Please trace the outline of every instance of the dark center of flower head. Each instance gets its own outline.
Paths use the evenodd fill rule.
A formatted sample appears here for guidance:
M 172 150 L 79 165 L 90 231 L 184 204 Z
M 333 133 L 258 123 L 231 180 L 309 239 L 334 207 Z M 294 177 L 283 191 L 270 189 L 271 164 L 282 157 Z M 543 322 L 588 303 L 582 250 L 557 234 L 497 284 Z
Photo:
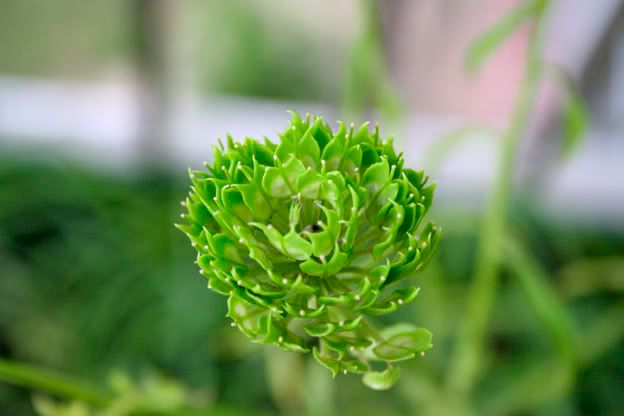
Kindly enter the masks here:
M 306 231 L 312 232 L 314 233 L 320 231 L 321 231 L 321 227 L 318 224 L 314 223 L 315 224 L 311 224 L 306 227 Z

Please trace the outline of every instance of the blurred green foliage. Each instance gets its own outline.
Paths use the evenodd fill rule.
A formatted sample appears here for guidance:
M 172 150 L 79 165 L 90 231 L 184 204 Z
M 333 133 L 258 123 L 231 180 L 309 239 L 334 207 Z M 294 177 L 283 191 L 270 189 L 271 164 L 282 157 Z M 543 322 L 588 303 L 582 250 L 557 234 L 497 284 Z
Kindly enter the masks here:
M 419 409 L 441 415 L 448 402 L 441 396 L 439 386 L 456 329 L 474 257 L 477 220 L 457 211 L 434 213 L 449 230 L 440 247 L 439 256 L 418 280 L 426 297 L 398 312 L 396 320 L 419 321 L 436 333 L 436 346 L 425 357 L 406 364 L 398 387 L 385 393 L 365 393 L 358 377 L 339 377 L 333 381 L 328 372 L 315 373 L 299 355 L 292 361 L 271 348 L 264 352 L 241 339 L 224 318 L 226 308 L 220 297 L 210 293 L 192 263 L 193 254 L 183 236 L 171 226 L 179 211 L 185 179 L 162 172 L 126 177 L 106 175 L 60 162 L 38 162 L 8 155 L 0 160 L 0 356 L 29 362 L 84 378 L 102 386 L 113 368 L 125 369 L 138 378 L 153 368 L 189 384 L 193 391 L 199 391 L 208 409 L 218 406 L 248 412 L 325 414 L 333 410 L 345 414 L 404 414 Z M 624 410 L 624 354 L 624 303 L 622 295 L 624 236 L 614 231 L 584 229 L 565 224 L 544 223 L 529 209 L 515 209 L 512 224 L 535 256 L 515 252 L 520 261 L 504 277 L 495 304 L 496 311 L 487 336 L 486 377 L 477 386 L 475 402 L 487 414 L 622 414 Z M 546 327 L 560 323 L 552 301 L 533 309 L 525 293 L 536 292 L 535 284 L 549 286 L 575 325 L 580 361 L 566 390 L 530 405 L 515 407 L 514 403 L 524 404 L 547 387 L 554 373 L 522 376 L 533 362 L 552 361 L 553 351 Z M 33 414 L 29 392 L 0 383 L 0 414 Z M 512 277 L 519 270 L 529 279 L 539 278 L 538 283 Z M 500 409 L 525 409 L 520 413 Z M 510 382 L 526 380 L 521 386 Z
M 185 381 L 213 387 L 223 375 L 226 379 L 260 359 L 252 357 L 230 367 L 230 357 L 236 355 L 236 349 L 227 344 L 237 342 L 223 335 L 221 330 L 226 307 L 214 297 L 206 294 L 203 279 L 188 277 L 198 275 L 188 260 L 191 256 L 171 223 L 178 206 L 170 191 L 171 178 L 163 175 L 127 179 L 94 175 L 67 167 L 18 164 L 3 159 L 0 178 L 0 261 L 2 272 L 0 283 L 0 319 L 3 355 L 37 363 L 94 380 L 104 377 L 111 368 L 118 367 L 138 371 L 155 366 L 175 375 L 184 374 Z M 263 378 L 251 376 L 246 382 L 252 392 L 248 397 L 250 406 L 263 401 Z M 234 394 L 225 388 L 218 393 L 225 395 Z
M 336 41 L 330 49 L 322 38 L 280 15 L 262 12 L 269 2 L 250 3 L 242 0 L 189 0 L 176 3 L 176 13 L 168 16 L 180 39 L 172 42 L 183 44 L 183 48 L 175 52 L 179 66 L 193 66 L 191 83 L 205 94 L 214 93 L 248 96 L 331 102 L 339 101 L 339 86 L 343 65 L 341 41 Z M 138 2 L 122 0 L 94 0 L 87 2 L 75 0 L 35 1 L 7 0 L 0 3 L 0 73 L 7 75 L 50 77 L 91 80 L 112 75 L 133 76 L 136 49 L 140 43 L 137 16 Z
M 482 349 L 477 349 L 483 369 L 465 401 L 447 394 L 446 385 L 456 375 L 449 364 L 461 320 L 466 319 L 466 292 L 475 279 L 473 274 L 479 222 L 461 207 L 446 207 L 447 213 L 433 213 L 447 229 L 438 257 L 420 278 L 423 296 L 391 319 L 420 322 L 436 334 L 435 348 L 402 369 L 402 381 L 388 393 L 365 392 L 356 377 L 332 378 L 296 355 L 254 348 L 227 325 L 223 301 L 205 289 L 205 281 L 191 264 L 192 252 L 171 225 L 178 213 L 185 180 L 167 172 L 150 172 L 127 177 L 108 175 L 65 163 L 33 161 L 34 152 L 24 159 L 10 155 L 0 155 L 0 356 L 75 376 L 110 392 L 105 381 L 113 368 L 130 372 L 139 393 L 154 369 L 188 384 L 211 414 L 247 414 L 270 413 L 321 415 L 434 414 L 525 415 L 624 414 L 624 235 L 617 229 L 589 229 L 578 224 L 546 222 L 532 208 L 531 197 L 514 203 L 507 219 L 503 241 L 482 240 L 502 251 L 501 262 Z M 202 16 L 202 4 L 210 4 L 209 24 L 199 36 L 208 43 L 202 51 L 205 90 L 288 98 L 335 100 L 334 78 L 326 76 L 340 67 L 325 45 L 315 44 L 294 26 L 262 19 L 242 1 L 215 2 L 193 2 L 192 10 Z M 75 0 L 39 3 L 36 14 L 26 1 L 6 0 L 0 7 L 1 72 L 78 77 L 104 65 L 128 64 L 136 41 L 125 1 L 94 1 L 87 6 Z M 528 0 L 477 41 L 468 56 L 469 67 L 478 68 L 519 25 L 541 16 L 543 0 Z M 365 86 L 386 76 L 374 31 L 364 31 L 355 46 L 347 84 Z M 585 110 L 572 89 L 565 89 L 568 101 L 563 115 L 564 133 L 563 154 L 576 146 L 586 128 Z M 0 414 L 34 414 L 31 393 L 24 388 L 0 384 Z M 41 413 L 91 411 L 89 400 L 75 404 L 61 382 L 54 389 L 38 387 L 61 400 L 61 404 L 37 397 L 35 404 Z M 384 90 L 363 94 L 356 88 L 347 89 L 343 98 L 364 108 L 371 104 L 384 106 Z M 1 380 L 30 385 L 13 373 L 1 367 Z M 544 62 L 529 62 L 531 87 Z M 50 385 L 46 374 L 25 368 L 31 376 Z M 157 398 L 148 402 L 155 405 L 169 394 L 158 389 Z M 530 110 L 517 117 L 517 126 L 524 126 Z M 523 127 L 516 127 L 513 136 L 519 141 Z
M 374 0 L 360 0 L 359 3 L 362 16 L 359 28 L 349 52 L 342 94 L 342 110 L 354 117 L 361 116 L 371 110 L 380 111 L 390 121 L 398 121 L 403 115 L 404 110 L 399 94 L 390 76 L 390 70 L 383 42 L 381 19 L 379 13 L 379 3 Z
M 7 0 L 0 3 L 0 48 L 2 55 L 0 62 L 0 72 L 10 75 L 57 76 L 68 78 L 85 78 L 86 74 L 108 69 L 105 64 L 113 66 L 130 60 L 132 49 L 131 37 L 132 33 L 128 2 L 121 0 L 97 0 L 86 2 L 78 0 L 33 1 Z
M 211 0 L 207 2 L 193 1 L 193 10 L 197 13 L 198 39 L 199 81 L 203 90 L 235 95 L 329 102 L 336 102 L 339 98 L 339 87 L 341 79 L 334 74 L 342 74 L 343 61 L 339 40 L 329 47 L 320 37 L 277 14 L 261 13 L 262 8 L 271 6 L 270 2 L 250 3 L 244 0 L 232 0 L 225 2 L 218 0 Z

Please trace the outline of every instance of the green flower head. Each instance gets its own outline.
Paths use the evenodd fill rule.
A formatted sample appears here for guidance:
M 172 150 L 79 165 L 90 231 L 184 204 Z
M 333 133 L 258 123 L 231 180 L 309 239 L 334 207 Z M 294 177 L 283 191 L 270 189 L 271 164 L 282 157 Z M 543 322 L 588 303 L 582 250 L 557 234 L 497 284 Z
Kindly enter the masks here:
M 365 373 L 364 381 L 373 388 L 385 388 L 398 378 L 398 369 L 390 363 L 414 357 L 431 347 L 431 335 L 427 330 L 404 324 L 377 330 L 366 319 L 388 314 L 414 300 L 420 289 L 406 283 L 406 278 L 424 267 L 434 254 L 440 238 L 440 228 L 431 223 L 419 228 L 432 203 L 435 184 L 427 185 L 428 177 L 404 166 L 402 155 L 395 152 L 392 140 L 381 141 L 378 127 L 371 133 L 366 122 L 356 130 L 341 123 L 335 133 L 321 117 L 302 119 L 292 112 L 292 119 L 277 145 L 265 138 L 263 143 L 249 138 L 238 144 L 228 137 L 226 146 L 215 147 L 212 165 L 206 164 L 207 171 L 191 171 L 192 188 L 183 205 L 186 211 L 182 216 L 186 223 L 178 226 L 190 239 L 198 253 L 196 262 L 211 289 L 228 297 L 228 315 L 234 325 L 255 342 L 272 344 L 287 351 L 309 352 L 335 375 L 340 372 Z M 389 363 L 385 372 L 370 372 L 373 361 Z

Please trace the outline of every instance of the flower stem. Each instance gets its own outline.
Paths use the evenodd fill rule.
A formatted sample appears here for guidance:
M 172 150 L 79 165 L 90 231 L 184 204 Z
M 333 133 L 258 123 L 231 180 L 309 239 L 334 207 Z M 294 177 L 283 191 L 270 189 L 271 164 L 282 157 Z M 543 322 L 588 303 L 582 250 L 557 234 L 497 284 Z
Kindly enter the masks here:
M 465 319 L 460 329 L 448 373 L 447 384 L 450 393 L 457 395 L 459 400 L 466 399 L 478 376 L 488 318 L 494 299 L 500 262 L 500 253 L 505 230 L 511 190 L 515 155 L 520 141 L 524 134 L 529 123 L 537 91 L 541 71 L 542 51 L 546 15 L 545 10 L 534 19 L 535 27 L 529 39 L 524 76 L 508 129 L 501 142 L 498 171 L 492 193 L 486 209 L 481 227 L 480 245 L 478 249 L 475 277 L 469 289 Z
M 80 400 L 98 406 L 103 406 L 109 403 L 111 399 L 111 395 L 103 390 L 82 380 L 72 378 L 28 365 L 5 360 L 0 358 L 0 380 L 9 383 L 20 386 L 27 387 L 48 392 L 48 393 L 70 399 Z

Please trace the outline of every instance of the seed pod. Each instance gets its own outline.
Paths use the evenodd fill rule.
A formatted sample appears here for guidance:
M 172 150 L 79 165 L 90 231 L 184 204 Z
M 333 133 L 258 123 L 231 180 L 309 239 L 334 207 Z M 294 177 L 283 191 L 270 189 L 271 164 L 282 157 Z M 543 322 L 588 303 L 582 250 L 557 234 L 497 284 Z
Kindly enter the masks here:
M 439 244 L 440 229 L 431 223 L 419 228 L 432 203 L 435 184 L 427 184 L 428 176 L 403 166 L 402 154 L 395 153 L 391 139 L 382 142 L 377 128 L 371 133 L 366 122 L 357 131 L 340 123 L 336 133 L 319 117 L 302 119 L 292 112 L 292 121 L 280 136 L 279 145 L 265 139 L 264 144 L 247 137 L 243 143 L 236 143 L 228 136 L 227 146 L 214 147 L 213 164 L 206 164 L 207 171 L 189 171 L 193 186 L 183 204 L 185 224 L 177 225 L 190 239 L 197 252 L 197 263 L 211 289 L 228 297 L 228 315 L 234 325 L 256 342 L 273 344 L 288 351 L 307 352 L 313 350 L 315 358 L 335 375 L 341 372 L 364 373 L 369 371 L 368 359 L 390 362 L 411 358 L 431 347 L 431 334 L 425 329 L 402 325 L 375 331 L 364 318 L 388 314 L 411 302 L 418 295 L 418 288 L 407 285 L 404 280 L 427 264 Z M 375 380 L 374 389 L 386 384 L 379 382 L 382 373 L 373 373 L 364 380 Z M 392 370 L 393 380 L 399 377 Z

